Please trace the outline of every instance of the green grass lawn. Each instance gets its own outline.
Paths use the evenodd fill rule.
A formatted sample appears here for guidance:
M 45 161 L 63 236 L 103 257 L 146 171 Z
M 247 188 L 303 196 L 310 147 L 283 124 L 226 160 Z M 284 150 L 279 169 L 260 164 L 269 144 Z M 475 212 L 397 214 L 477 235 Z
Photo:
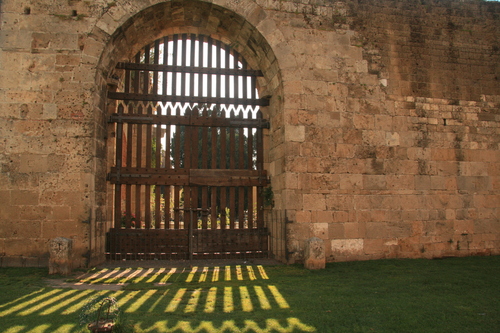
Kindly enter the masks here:
M 79 315 L 84 305 L 95 296 L 114 296 L 118 301 L 121 313 L 121 331 L 132 332 L 438 332 L 500 332 L 500 256 L 429 260 L 385 260 L 328 264 L 325 270 L 309 271 L 300 266 L 267 266 L 249 265 L 208 268 L 201 267 L 175 270 L 151 271 L 145 269 L 138 271 L 110 270 L 83 282 L 96 285 L 106 284 L 129 283 L 121 290 L 113 291 L 79 290 L 49 287 L 45 282 L 48 277 L 46 269 L 0 268 L 0 332 L 86 332 L 85 327 L 79 325 Z

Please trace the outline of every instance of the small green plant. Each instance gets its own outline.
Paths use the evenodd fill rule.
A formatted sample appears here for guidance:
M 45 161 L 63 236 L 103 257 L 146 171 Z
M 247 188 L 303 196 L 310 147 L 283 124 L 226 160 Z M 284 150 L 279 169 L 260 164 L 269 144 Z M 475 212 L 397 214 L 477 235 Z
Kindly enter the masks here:
M 263 192 L 264 206 L 267 207 L 274 207 L 274 194 L 271 186 L 264 188 Z
M 112 331 L 116 324 L 119 316 L 119 310 L 116 299 L 114 297 L 104 296 L 100 296 L 89 300 L 85 306 L 84 306 L 80 315 L 80 325 L 86 325 L 91 332 L 108 332 Z

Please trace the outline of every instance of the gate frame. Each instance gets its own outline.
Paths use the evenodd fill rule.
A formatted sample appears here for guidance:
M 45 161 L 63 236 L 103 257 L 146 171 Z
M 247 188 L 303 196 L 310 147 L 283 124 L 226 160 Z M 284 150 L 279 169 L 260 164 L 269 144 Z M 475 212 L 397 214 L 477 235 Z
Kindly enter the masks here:
M 255 98 L 256 84 L 256 76 L 262 76 L 262 72 L 248 69 L 245 60 L 239 56 L 236 50 L 231 50 L 228 44 L 223 46 L 226 53 L 226 67 L 228 67 L 229 54 L 234 55 L 235 61 L 234 69 L 220 67 L 222 44 L 219 40 L 212 44 L 208 35 L 209 47 L 216 45 L 217 49 L 217 68 L 203 67 L 193 67 L 194 47 L 191 47 L 191 63 L 189 67 L 185 63 L 187 34 L 162 37 L 165 46 L 169 41 L 169 37 L 173 37 L 177 45 L 182 37 L 182 66 L 163 64 L 159 64 L 158 59 L 160 38 L 153 45 L 148 43 L 144 48 L 144 63 L 140 63 L 140 52 L 135 56 L 136 63 L 127 63 L 121 62 L 116 65 L 117 70 L 126 70 L 124 92 L 108 91 L 108 99 L 125 101 L 125 103 L 134 103 L 135 101 L 156 102 L 184 103 L 188 102 L 221 105 L 237 104 L 246 106 L 251 105 L 268 106 L 269 98 Z M 117 122 L 116 165 L 108 175 L 108 180 L 115 184 L 115 201 L 121 201 L 121 184 L 132 184 L 129 178 L 146 176 L 137 167 L 135 171 L 130 166 L 125 170 L 128 174 L 123 174 L 121 165 L 122 161 L 119 152 L 123 150 L 121 142 L 123 123 L 132 124 L 159 124 L 195 126 L 197 122 L 193 122 L 189 117 L 153 115 L 149 106 L 147 114 L 136 116 L 124 113 L 124 108 L 119 106 L 108 122 Z M 226 237 L 226 244 L 241 244 L 244 237 L 257 238 L 257 241 L 249 242 L 259 244 L 259 250 L 251 246 L 241 251 L 234 250 L 230 251 L 216 246 L 211 252 L 213 256 L 215 251 L 220 254 L 224 253 L 233 256 L 239 252 L 246 258 L 250 253 L 254 256 L 267 256 L 269 247 L 267 237 L 269 233 L 263 223 L 254 230 L 246 229 L 209 230 L 195 229 L 192 226 L 192 218 L 188 218 L 188 258 L 193 259 L 194 250 L 191 241 L 195 236 L 206 239 L 208 233 L 227 233 L 220 237 Z M 175 86 L 172 91 L 172 95 L 166 95 L 166 88 L 163 88 L 163 96 L 153 92 L 158 90 L 158 72 L 171 72 L 174 78 L 174 86 L 177 72 L 190 77 L 191 92 L 193 92 L 194 73 L 208 75 L 210 81 L 211 75 L 219 76 L 216 97 L 175 96 Z M 144 241 L 137 238 L 138 230 L 131 232 L 129 220 L 125 229 L 120 229 L 121 205 L 115 203 L 115 218 L 114 227 L 110 229 L 107 235 L 106 248 L 108 258 L 123 259 L 124 253 L 113 251 L 113 245 L 120 247 L 120 239 L 139 244 Z M 229 75 L 237 76 L 250 77 L 251 91 L 250 98 L 237 98 L 221 97 L 221 74 L 226 77 L 226 96 L 229 96 Z M 268 184 L 267 174 L 263 167 L 263 143 L 261 137 L 257 154 L 257 170 L 246 175 L 240 175 L 241 180 L 248 176 L 248 180 L 239 183 L 248 185 L 256 185 L 260 188 Z M 263 119 L 259 110 L 260 117 L 254 119 L 230 118 L 229 123 L 221 122 L 230 127 L 247 128 L 269 128 L 269 123 Z M 145 246 L 131 254 L 127 253 L 124 258 L 163 258 L 167 254 L 152 248 L 148 252 Z M 207 176 L 203 182 L 202 172 L 193 172 L 198 175 L 188 175 L 188 183 L 193 185 L 190 179 L 195 178 L 199 184 L 210 185 Z M 159 237 L 164 241 L 169 239 L 169 229 L 151 231 L 151 221 L 146 221 L 147 234 L 158 231 L 166 237 Z M 231 171 L 242 171 L 238 169 L 210 169 L 206 170 L 190 169 L 192 171 L 208 171 L 213 175 L 221 171 L 230 177 Z M 157 185 L 175 185 L 160 183 L 161 171 L 152 176 L 150 167 L 148 177 L 156 177 L 150 183 Z M 259 202 L 257 210 L 259 214 L 258 220 L 264 223 L 264 217 L 262 201 Z M 189 34 L 190 40 L 197 39 L 202 45 L 205 36 L 201 35 Z M 201 126 L 215 126 L 213 119 L 201 121 Z M 154 63 L 150 64 L 150 52 L 154 47 Z M 152 86 L 149 81 L 149 71 L 154 73 Z M 135 72 L 135 80 L 131 83 L 130 72 Z M 140 83 L 140 70 L 144 75 L 143 84 Z M 236 69 L 239 60 L 243 65 L 241 69 Z M 190 212 L 192 217 L 193 208 L 183 209 Z M 263 134 L 261 133 L 256 136 L 258 141 Z M 212 61 L 211 55 L 209 55 L 208 64 Z M 232 236 L 228 234 L 227 230 L 232 230 Z M 199 79 L 200 90 L 203 85 Z M 180 170 L 167 168 L 162 170 Z M 149 182 L 143 183 L 149 188 Z M 152 135 L 149 129 L 148 138 Z M 238 85 L 235 89 L 238 95 Z M 196 118 L 202 118 L 197 113 Z M 153 93 L 149 92 L 152 87 Z M 183 94 L 185 89 L 181 88 Z

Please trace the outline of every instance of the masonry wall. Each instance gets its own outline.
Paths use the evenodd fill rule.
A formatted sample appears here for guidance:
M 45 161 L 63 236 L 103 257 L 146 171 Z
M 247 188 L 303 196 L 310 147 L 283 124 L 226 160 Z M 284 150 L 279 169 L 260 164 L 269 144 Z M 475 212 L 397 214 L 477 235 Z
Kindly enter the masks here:
M 306 239 L 315 236 L 325 239 L 328 261 L 376 259 L 391 257 L 432 257 L 500 254 L 500 80 L 500 4 L 478 1 L 326 1 L 215 0 L 206 2 L 145 0 L 139 1 L 33 1 L 3 0 L 0 5 L 0 266 L 42 266 L 48 263 L 48 240 L 60 236 L 74 239 L 74 267 L 103 261 L 105 231 L 111 226 L 112 194 L 105 177 L 113 150 L 106 119 L 107 109 L 106 92 L 114 63 L 126 52 L 155 37 L 144 33 L 208 31 L 222 39 L 237 40 L 252 63 L 264 70 L 261 93 L 272 93 L 271 106 L 264 111 L 271 122 L 266 144 L 266 160 L 274 193 L 274 209 L 287 215 L 287 255 L 280 258 L 292 262 L 301 262 Z M 195 8 L 207 8 L 195 15 Z

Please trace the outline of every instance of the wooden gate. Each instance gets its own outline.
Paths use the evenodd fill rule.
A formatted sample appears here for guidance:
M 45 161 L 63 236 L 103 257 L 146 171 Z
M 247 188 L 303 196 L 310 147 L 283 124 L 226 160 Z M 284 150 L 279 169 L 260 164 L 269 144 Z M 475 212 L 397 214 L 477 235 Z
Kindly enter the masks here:
M 124 75 L 118 91 L 108 92 L 108 98 L 116 100 L 116 111 L 109 120 L 115 124 L 116 142 L 116 161 L 107 178 L 114 186 L 114 227 L 107 233 L 107 253 L 109 259 L 186 259 L 206 257 L 262 257 L 268 254 L 268 233 L 262 213 L 262 190 L 268 183 L 266 172 L 263 167 L 263 129 L 269 127 L 258 107 L 268 105 L 268 100 L 257 98 L 256 78 L 263 74 L 259 71 L 249 69 L 244 59 L 227 45 L 206 36 L 185 34 L 165 37 L 145 46 L 135 57 L 133 62 L 117 64 L 117 74 Z

